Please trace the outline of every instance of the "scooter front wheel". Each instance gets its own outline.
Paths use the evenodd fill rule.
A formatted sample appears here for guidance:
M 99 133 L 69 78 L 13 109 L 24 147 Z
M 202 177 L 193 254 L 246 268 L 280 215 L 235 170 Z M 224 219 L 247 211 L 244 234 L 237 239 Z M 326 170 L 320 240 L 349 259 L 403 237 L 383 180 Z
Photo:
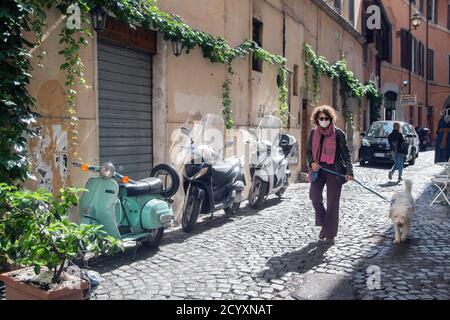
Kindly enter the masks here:
M 183 212 L 182 221 L 182 230 L 185 232 L 189 233 L 193 230 L 195 223 L 196 223 L 201 210 L 200 205 L 201 201 L 197 198 L 195 193 L 190 193 L 186 202 L 186 204 L 185 208 Z
M 286 188 L 284 188 L 280 189 L 280 190 L 276 192 L 276 196 L 280 198 L 282 198 L 285 192 L 286 192 Z
M 142 241 L 143 246 L 147 248 L 154 248 L 158 247 L 162 240 L 162 239 L 164 232 L 164 227 L 160 227 L 162 228 L 156 229 L 151 231 L 149 236 L 145 239 L 147 240 Z
M 249 204 L 251 208 L 256 209 L 260 208 L 267 194 L 268 190 L 268 183 L 264 181 L 259 177 L 256 177 L 252 186 L 249 196 Z

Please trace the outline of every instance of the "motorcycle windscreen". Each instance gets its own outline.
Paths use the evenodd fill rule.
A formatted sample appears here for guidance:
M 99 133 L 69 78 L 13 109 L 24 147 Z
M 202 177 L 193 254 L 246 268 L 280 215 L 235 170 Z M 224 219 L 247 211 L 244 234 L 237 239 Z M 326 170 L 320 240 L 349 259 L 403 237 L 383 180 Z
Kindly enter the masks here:
M 102 225 L 104 230 L 111 236 L 115 238 L 120 238 L 120 234 L 117 226 L 121 219 L 120 215 L 121 213 L 120 203 L 118 197 L 119 186 L 114 180 L 98 178 L 90 178 L 86 186 L 87 192 L 84 192 L 80 200 L 80 213 L 81 223 L 97 225 Z
M 203 115 L 197 112 L 191 112 L 186 121 L 182 126 L 174 130 L 171 134 L 171 146 L 169 152 L 170 164 L 174 166 L 179 173 L 183 172 L 185 165 L 190 163 L 194 157 L 194 163 L 202 163 L 202 160 L 208 161 L 212 159 L 216 160 L 214 156 L 218 154 L 222 160 L 224 157 L 224 142 L 225 123 L 222 115 L 210 114 Z M 173 198 L 175 201 L 173 208 L 176 222 L 181 222 L 182 211 L 182 207 L 185 198 L 184 189 L 180 188 L 178 192 Z M 191 153 L 191 138 L 196 151 L 193 157 Z M 182 132 L 188 130 L 190 138 Z M 183 175 L 180 175 L 182 180 L 184 180 Z
M 256 131 L 259 141 L 265 141 L 269 144 L 274 146 L 278 146 L 280 141 L 280 136 L 282 129 L 282 121 L 278 118 L 272 115 L 265 115 L 261 120 Z

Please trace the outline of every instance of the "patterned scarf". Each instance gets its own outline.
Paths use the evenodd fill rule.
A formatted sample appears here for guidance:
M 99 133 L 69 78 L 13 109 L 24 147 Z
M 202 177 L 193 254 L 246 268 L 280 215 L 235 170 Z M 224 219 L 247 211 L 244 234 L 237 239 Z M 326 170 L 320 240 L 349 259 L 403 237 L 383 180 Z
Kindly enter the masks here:
M 313 155 L 315 163 L 324 162 L 330 164 L 334 164 L 335 160 L 336 150 L 336 127 L 332 124 L 327 128 L 325 129 L 319 126 L 314 130 L 312 145 L 313 149 Z M 321 156 L 319 155 L 320 143 L 322 134 L 325 137 L 323 143 Z

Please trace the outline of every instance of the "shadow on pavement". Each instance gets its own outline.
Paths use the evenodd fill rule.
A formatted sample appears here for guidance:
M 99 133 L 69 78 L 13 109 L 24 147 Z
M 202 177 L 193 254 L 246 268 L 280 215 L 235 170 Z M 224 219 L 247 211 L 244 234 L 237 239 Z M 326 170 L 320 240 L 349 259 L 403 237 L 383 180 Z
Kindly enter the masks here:
M 289 272 L 305 273 L 314 267 L 323 263 L 324 259 L 324 254 L 329 250 L 332 245 L 321 242 L 314 242 L 297 251 L 288 252 L 280 256 L 276 256 L 269 259 L 266 263 L 268 268 L 258 273 L 258 277 L 263 279 L 278 278 Z
M 376 243 L 365 243 L 372 246 L 370 250 L 365 256 L 355 267 L 353 272 L 346 279 L 351 281 L 355 298 L 373 300 L 392 300 L 397 299 L 401 300 L 432 299 L 446 300 L 450 298 L 450 248 L 450 239 L 448 235 L 450 228 L 450 207 L 442 205 L 436 205 L 430 208 L 429 204 L 437 189 L 429 184 L 416 201 L 416 212 L 413 218 L 413 229 L 412 234 L 406 242 L 398 245 L 393 245 L 394 231 L 391 226 L 382 236 L 382 240 Z M 381 287 L 370 291 L 367 284 L 368 277 L 372 275 L 368 273 L 369 266 L 378 266 L 381 271 Z M 337 286 L 331 296 L 338 294 L 339 286 Z
M 397 186 L 401 184 L 401 182 L 397 182 L 392 181 L 382 184 L 378 184 L 379 188 L 380 187 L 386 188 L 393 187 Z
M 259 211 L 253 210 L 248 205 L 240 209 L 236 215 L 227 215 L 220 211 L 215 213 L 212 219 L 210 218 L 210 214 L 201 215 L 192 232 L 188 233 L 184 232 L 180 227 L 173 228 L 166 231 L 159 247 L 153 249 L 149 249 L 142 246 L 136 247 L 133 242 L 126 246 L 124 252 L 119 252 L 111 256 L 103 256 L 92 258 L 88 261 L 88 267 L 94 270 L 99 267 L 102 269 L 102 272 L 109 272 L 123 265 L 127 265 L 131 262 L 137 262 L 151 258 L 160 251 L 159 248 L 175 243 L 182 243 L 191 238 L 213 229 L 221 227 L 240 219 L 247 217 L 259 215 Z M 266 206 L 268 207 L 279 201 L 277 197 L 276 199 L 269 199 L 260 210 L 263 210 Z M 76 264 L 82 266 L 82 262 Z

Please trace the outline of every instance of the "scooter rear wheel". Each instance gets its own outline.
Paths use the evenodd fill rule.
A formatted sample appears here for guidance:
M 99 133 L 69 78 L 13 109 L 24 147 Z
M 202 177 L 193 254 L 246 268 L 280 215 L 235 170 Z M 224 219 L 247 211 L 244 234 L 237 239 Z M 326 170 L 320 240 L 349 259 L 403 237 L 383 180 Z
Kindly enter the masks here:
M 186 206 L 183 212 L 182 219 L 182 230 L 187 233 L 189 233 L 192 231 L 200 213 L 201 208 L 200 207 L 200 203 L 201 201 L 199 200 L 194 192 L 193 192 L 191 193 L 190 193 L 186 202 Z
M 161 228 L 154 230 L 153 229 L 147 240 L 143 241 L 142 242 L 143 246 L 147 248 L 154 248 L 158 247 L 162 240 L 162 239 L 164 232 L 164 227 L 161 227 Z
M 240 206 L 241 203 L 234 203 L 231 207 L 225 208 L 224 209 L 226 215 L 232 215 L 236 214 L 239 210 Z

